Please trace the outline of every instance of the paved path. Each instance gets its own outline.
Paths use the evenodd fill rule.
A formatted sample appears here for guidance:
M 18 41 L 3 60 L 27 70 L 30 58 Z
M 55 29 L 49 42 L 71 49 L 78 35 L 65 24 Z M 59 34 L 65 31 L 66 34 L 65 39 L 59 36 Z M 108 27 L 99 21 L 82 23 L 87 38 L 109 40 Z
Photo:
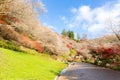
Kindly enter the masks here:
M 102 67 L 98 67 L 94 65 L 86 63 L 75 63 L 75 65 L 72 65 L 67 68 L 66 67 L 66 72 L 62 74 L 61 73 L 61 77 L 60 75 L 57 80 L 120 80 L 120 71 L 116 71 L 108 69 Z

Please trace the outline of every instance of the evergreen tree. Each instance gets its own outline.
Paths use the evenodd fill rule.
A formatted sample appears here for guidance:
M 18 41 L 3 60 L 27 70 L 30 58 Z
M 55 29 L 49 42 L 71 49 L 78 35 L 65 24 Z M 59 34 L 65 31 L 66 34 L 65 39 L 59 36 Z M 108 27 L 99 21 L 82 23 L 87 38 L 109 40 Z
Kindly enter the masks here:
M 66 37 L 68 37 L 74 40 L 74 32 L 69 30 L 70 31 L 66 31 L 64 28 L 61 34 Z
M 67 36 L 72 39 L 74 40 L 74 32 L 69 30 L 67 33 Z

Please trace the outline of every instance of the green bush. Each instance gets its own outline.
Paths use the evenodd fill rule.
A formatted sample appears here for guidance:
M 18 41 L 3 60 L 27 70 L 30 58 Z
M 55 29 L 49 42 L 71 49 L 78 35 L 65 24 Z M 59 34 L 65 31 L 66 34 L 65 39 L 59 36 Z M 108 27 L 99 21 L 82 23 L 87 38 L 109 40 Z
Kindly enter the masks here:
M 25 53 L 34 55 L 39 54 L 36 50 L 27 48 L 25 47 L 20 47 L 21 50 Z
M 19 46 L 14 45 L 12 41 L 0 41 L 0 47 L 13 50 L 15 51 L 19 51 L 22 52 L 22 51 L 19 47 Z
M 76 54 L 77 53 L 76 50 L 72 49 L 71 48 L 69 56 L 70 55 L 72 57 L 74 57 Z
M 53 55 L 53 52 L 48 49 L 49 48 L 44 47 L 44 49 L 43 53 Z

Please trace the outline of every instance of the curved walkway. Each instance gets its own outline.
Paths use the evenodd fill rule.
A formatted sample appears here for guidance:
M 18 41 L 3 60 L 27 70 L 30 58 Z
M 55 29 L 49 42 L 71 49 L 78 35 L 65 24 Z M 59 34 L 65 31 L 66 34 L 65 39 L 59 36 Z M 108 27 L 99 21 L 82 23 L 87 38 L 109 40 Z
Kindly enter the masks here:
M 58 78 L 57 80 L 120 80 L 120 71 L 116 71 L 101 67 L 96 66 L 91 64 L 85 63 L 76 63 L 73 65 L 69 66 L 66 70 L 66 72 L 62 73 Z

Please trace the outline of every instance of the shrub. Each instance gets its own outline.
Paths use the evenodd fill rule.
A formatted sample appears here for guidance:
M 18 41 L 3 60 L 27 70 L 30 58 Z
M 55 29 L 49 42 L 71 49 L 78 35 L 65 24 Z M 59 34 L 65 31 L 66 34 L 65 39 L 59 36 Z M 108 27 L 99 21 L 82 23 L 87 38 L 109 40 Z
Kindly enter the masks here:
M 29 48 L 32 48 L 38 51 L 39 52 L 43 52 L 44 49 L 42 48 L 38 42 L 31 39 L 27 36 L 25 35 L 21 35 L 22 40 L 19 41 L 25 46 Z
M 20 48 L 23 52 L 28 54 L 37 55 L 39 53 L 35 50 L 31 49 L 21 46 L 20 47 Z
M 53 52 L 48 49 L 45 47 L 44 48 L 43 54 L 44 53 L 48 54 L 53 55 Z
M 72 49 L 70 49 L 70 54 L 68 54 L 72 57 L 74 57 L 76 54 L 77 53 L 76 50 Z
M 43 52 L 43 49 L 38 42 L 34 41 L 33 42 L 33 43 L 35 47 L 38 52 Z
M 20 47 L 15 45 L 11 42 L 13 41 L 0 41 L 0 47 L 13 50 L 15 51 L 19 51 L 21 52 L 23 51 L 19 48 Z

